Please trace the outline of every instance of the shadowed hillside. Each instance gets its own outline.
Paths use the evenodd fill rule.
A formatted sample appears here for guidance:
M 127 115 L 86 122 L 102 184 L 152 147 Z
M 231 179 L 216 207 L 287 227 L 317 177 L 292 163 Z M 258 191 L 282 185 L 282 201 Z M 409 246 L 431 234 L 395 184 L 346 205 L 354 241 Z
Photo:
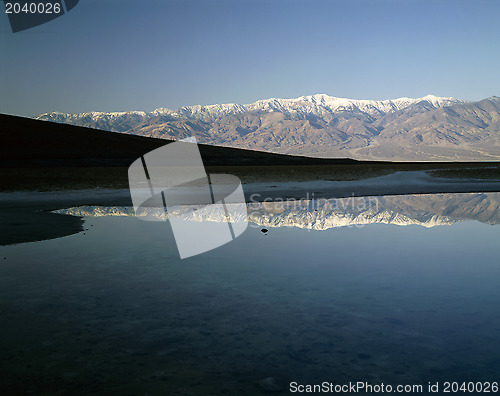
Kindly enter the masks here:
M 170 140 L 151 138 L 112 132 L 7 115 L 0 115 L 1 134 L 0 157 L 0 167 L 98 167 L 102 166 L 127 167 L 140 156 L 154 149 L 171 142 Z M 199 145 L 205 166 L 266 165 L 321 165 L 354 164 L 359 161 L 347 159 L 339 159 L 327 160 L 296 156 L 291 156 L 247 150 L 203 145 Z
M 107 188 L 128 188 L 128 166 L 142 155 L 172 141 L 120 133 L 104 131 L 82 127 L 6 115 L 0 115 L 1 132 L 0 157 L 0 187 L 1 191 L 24 190 L 35 190 L 46 191 L 62 189 Z M 235 174 L 245 183 L 254 182 L 285 181 L 296 182 L 311 180 L 336 181 L 359 180 L 409 170 L 437 170 L 436 176 L 457 178 L 499 179 L 499 163 L 477 163 L 455 162 L 451 163 L 358 161 L 350 159 L 325 159 L 277 154 L 218 146 L 199 145 L 203 160 L 210 172 Z

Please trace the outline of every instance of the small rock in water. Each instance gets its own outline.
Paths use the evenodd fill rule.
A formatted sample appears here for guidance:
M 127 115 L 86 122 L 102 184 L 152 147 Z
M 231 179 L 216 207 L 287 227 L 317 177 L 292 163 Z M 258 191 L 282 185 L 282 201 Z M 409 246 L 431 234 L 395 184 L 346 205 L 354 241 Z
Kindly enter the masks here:
M 261 232 L 265 234 L 267 234 L 268 230 L 269 229 L 264 228 L 260 230 L 262 231 Z
M 283 389 L 280 385 L 279 386 L 275 377 L 267 377 L 257 381 L 257 385 L 264 391 L 269 392 L 278 392 L 283 390 Z

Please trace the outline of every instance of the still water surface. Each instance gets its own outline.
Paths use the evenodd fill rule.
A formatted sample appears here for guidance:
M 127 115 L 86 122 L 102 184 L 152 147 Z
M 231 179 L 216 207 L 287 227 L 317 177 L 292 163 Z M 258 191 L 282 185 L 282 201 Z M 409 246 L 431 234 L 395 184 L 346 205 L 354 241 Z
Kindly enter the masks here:
M 365 381 L 375 384 L 424 384 L 437 381 L 500 381 L 500 226 L 462 217 L 459 222 L 447 221 L 438 226 L 375 224 L 317 229 L 294 227 L 268 227 L 267 235 L 261 232 L 263 220 L 231 243 L 196 257 L 180 261 L 169 224 L 145 222 L 132 217 L 86 217 L 87 232 L 59 239 L 2 247 L 0 269 L 2 384 L 5 394 L 149 394 L 252 395 L 264 393 L 256 382 L 270 376 L 287 394 L 289 382 L 307 383 Z

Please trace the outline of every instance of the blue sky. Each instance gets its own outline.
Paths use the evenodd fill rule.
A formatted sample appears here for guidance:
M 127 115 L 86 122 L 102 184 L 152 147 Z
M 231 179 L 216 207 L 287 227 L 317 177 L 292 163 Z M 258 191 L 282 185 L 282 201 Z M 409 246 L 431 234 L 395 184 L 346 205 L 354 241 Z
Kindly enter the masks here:
M 466 100 L 477 100 L 500 94 L 500 1 L 350 0 L 343 1 L 289 0 L 244 1 L 201 0 L 158 1 L 104 0 L 80 0 L 79 4 L 67 14 L 51 22 L 23 32 L 11 33 L 6 14 L 0 16 L 0 112 L 28 116 L 51 111 L 71 112 L 141 110 L 149 111 L 161 107 L 176 108 L 186 105 L 235 102 L 243 104 L 270 97 L 294 97 L 318 93 L 358 99 L 387 99 L 405 96 L 420 97 L 430 93 L 440 96 L 451 96 Z

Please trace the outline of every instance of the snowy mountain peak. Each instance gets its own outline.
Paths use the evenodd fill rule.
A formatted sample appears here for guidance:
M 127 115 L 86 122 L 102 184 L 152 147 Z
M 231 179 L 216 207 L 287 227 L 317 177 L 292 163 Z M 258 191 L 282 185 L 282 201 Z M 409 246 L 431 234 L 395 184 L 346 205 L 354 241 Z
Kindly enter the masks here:
M 42 114 L 36 119 L 80 125 L 84 123 L 99 123 L 117 121 L 124 121 L 129 118 L 146 121 L 153 117 L 167 116 L 179 119 L 197 119 L 208 121 L 235 114 L 258 111 L 259 112 L 278 112 L 288 115 L 303 115 L 312 114 L 321 116 L 327 113 L 332 114 L 349 111 L 366 113 L 372 115 L 381 115 L 404 109 L 420 102 L 425 101 L 435 108 L 447 106 L 464 102 L 456 99 L 431 95 L 415 99 L 404 97 L 391 100 L 376 101 L 372 100 L 363 100 L 333 97 L 326 94 L 317 94 L 289 99 L 272 98 L 261 100 L 246 105 L 232 103 L 222 104 L 185 106 L 175 110 L 164 108 L 159 108 L 151 112 L 137 111 L 113 112 L 89 112 L 74 114 L 55 112 Z
M 463 103 L 463 101 L 452 98 L 439 97 L 432 95 L 428 95 L 422 98 L 415 99 L 404 97 L 391 100 L 384 100 L 380 101 L 370 100 L 362 100 L 334 97 L 324 94 L 314 94 L 316 95 L 303 96 L 293 99 L 279 99 L 273 98 L 265 100 L 261 100 L 244 106 L 250 111 L 257 110 L 264 111 L 269 110 L 287 113 L 305 112 L 310 113 L 322 113 L 326 111 L 331 113 L 349 111 L 356 111 L 371 114 L 380 114 L 389 113 L 403 109 L 423 101 L 427 102 L 436 108 L 459 103 Z
M 421 101 L 426 101 L 430 103 L 435 107 L 445 107 L 453 104 L 460 103 L 465 103 L 452 97 L 438 97 L 434 95 L 430 94 L 423 97 L 418 100 Z

